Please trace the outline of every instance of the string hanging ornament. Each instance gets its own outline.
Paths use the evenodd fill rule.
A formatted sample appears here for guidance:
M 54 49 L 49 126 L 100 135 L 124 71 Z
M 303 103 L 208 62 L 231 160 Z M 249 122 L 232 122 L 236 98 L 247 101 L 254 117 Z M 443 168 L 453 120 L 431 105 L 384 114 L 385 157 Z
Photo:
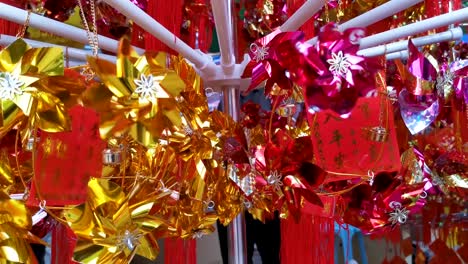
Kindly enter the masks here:
M 77 0 L 79 5 L 81 21 L 86 31 L 88 39 L 89 44 L 91 48 L 93 57 L 98 58 L 99 47 L 98 30 L 96 20 L 96 13 L 95 0 L 89 0 L 89 5 L 91 14 L 91 18 L 92 22 L 91 27 L 89 24 L 86 17 L 85 12 L 82 1 L 87 1 L 85 0 Z M 85 79 L 89 81 L 95 78 L 95 73 L 88 63 L 82 70 L 81 74 L 87 78 Z

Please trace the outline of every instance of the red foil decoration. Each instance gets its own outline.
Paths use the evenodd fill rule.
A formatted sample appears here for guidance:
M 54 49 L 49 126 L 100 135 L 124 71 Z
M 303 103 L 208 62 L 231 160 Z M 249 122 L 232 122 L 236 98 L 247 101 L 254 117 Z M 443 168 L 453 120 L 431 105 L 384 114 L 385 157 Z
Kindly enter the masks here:
M 275 172 L 282 177 L 280 179 L 283 184 L 282 190 L 284 194 L 276 203 L 276 207 L 279 211 L 284 205 L 287 206 L 291 218 L 298 222 L 301 217 L 302 198 L 308 203 L 312 204 L 319 207 L 323 207 L 321 198 L 313 191 L 322 184 L 326 176 L 326 172 L 316 165 L 311 162 L 313 158 L 312 143 L 309 137 L 301 137 L 294 139 L 289 136 L 284 130 L 279 130 L 266 145 L 265 149 L 257 148 L 255 155 L 256 157 L 256 167 L 258 171 L 262 171 L 265 175 L 269 175 Z M 262 177 L 257 180 L 257 187 L 261 188 L 267 184 Z M 272 193 L 275 197 L 278 194 Z
M 79 106 L 75 106 L 69 111 L 71 119 L 71 124 L 72 130 L 68 132 L 51 133 L 43 132 L 37 145 L 37 157 L 35 161 L 35 176 L 31 191 L 30 199 L 35 199 L 36 192 L 40 192 L 37 198 L 45 200 L 47 205 L 67 205 L 80 204 L 85 202 L 87 196 L 86 187 L 90 177 L 100 177 L 102 166 L 102 152 L 105 147 L 105 143 L 100 139 L 99 132 L 99 117 L 95 111 Z
M 357 55 L 359 39 L 364 37 L 365 31 L 361 28 L 354 28 L 348 29 L 341 33 L 338 29 L 336 24 L 330 23 L 323 27 L 318 35 L 318 41 L 315 46 L 307 47 L 307 45 L 303 45 L 299 49 L 305 56 L 304 64 L 299 63 L 295 63 L 298 71 L 292 74 L 296 82 L 303 87 L 305 100 L 309 111 L 317 112 L 321 110 L 330 109 L 342 116 L 348 115 L 355 105 L 359 97 L 368 97 L 375 91 L 376 85 L 374 76 L 381 67 L 377 58 L 365 58 Z M 310 68 L 309 72 L 303 70 L 303 68 Z M 313 76 L 310 72 L 314 72 Z
M 211 10 L 211 6 L 208 0 L 185 0 L 183 18 L 182 16 L 181 20 L 178 25 L 182 25 L 182 39 L 189 45 L 193 48 L 199 49 L 203 52 L 207 52 L 211 46 L 214 23 L 212 17 Z M 164 9 L 168 3 L 164 2 L 163 1 Z M 166 12 L 163 13 L 167 14 Z
M 63 22 L 69 19 L 70 17 L 73 13 L 75 8 L 78 4 L 76 0 L 59 0 L 61 1 L 53 0 L 43 0 L 43 4 L 45 9 L 47 10 L 46 12 L 46 16 L 55 20 L 57 20 Z M 87 1 L 85 0 L 79 0 L 82 1 L 83 6 L 87 6 Z

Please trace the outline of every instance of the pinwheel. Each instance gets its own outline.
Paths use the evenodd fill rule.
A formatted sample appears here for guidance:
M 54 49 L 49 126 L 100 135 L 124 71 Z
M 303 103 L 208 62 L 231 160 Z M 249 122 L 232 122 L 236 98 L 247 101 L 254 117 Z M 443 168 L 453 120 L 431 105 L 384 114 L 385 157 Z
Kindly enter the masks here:
M 0 239 L 2 246 L 0 250 L 0 263 L 35 263 L 31 248 L 29 243 L 33 242 L 35 243 L 46 244 L 29 232 L 32 226 L 32 219 L 23 201 L 13 200 L 4 192 L 0 191 L 0 210 L 1 212 L 0 231 L 2 235 Z
M 70 227 L 78 238 L 77 244 L 74 253 L 74 260 L 87 263 L 103 263 L 107 262 L 118 263 L 129 263 L 135 254 L 154 260 L 158 254 L 158 249 L 156 239 L 151 232 L 168 225 L 161 218 L 151 215 L 150 211 L 156 200 L 166 195 L 167 193 L 148 197 L 130 205 L 128 198 L 119 186 L 115 183 L 105 179 L 94 179 L 89 180 L 88 187 L 88 197 L 86 203 L 75 207 L 63 210 Z
M 302 32 L 281 32 L 277 30 L 251 44 L 249 53 L 251 60 L 244 71 L 244 76 L 251 76 L 252 80 L 250 85 L 246 93 L 256 88 L 264 81 L 266 81 L 265 90 L 265 95 L 272 96 L 284 95 L 289 96 L 292 92 L 293 83 L 289 77 L 289 73 L 286 68 L 278 61 L 280 52 L 284 51 L 284 47 L 293 45 L 289 43 L 296 43 L 304 40 L 304 36 Z
M 301 49 L 306 59 L 305 63 L 305 67 L 313 69 L 315 77 L 304 78 L 298 83 L 304 88 L 304 98 L 309 108 L 309 111 L 315 112 L 326 109 L 330 109 L 342 116 L 346 116 L 351 111 L 359 97 L 371 96 L 376 88 L 375 75 L 380 68 L 377 59 L 364 58 L 356 54 L 359 48 L 359 39 L 364 37 L 365 31 L 360 28 L 347 29 L 342 33 L 338 30 L 336 24 L 330 23 L 322 28 L 318 36 L 318 41 L 316 46 L 312 46 L 302 45 Z
M 312 163 L 313 158 L 312 143 L 309 137 L 299 137 L 294 139 L 285 130 L 278 130 L 264 148 L 257 148 L 255 155 L 255 166 L 257 170 L 263 174 L 263 177 L 257 177 L 257 187 L 262 189 L 261 193 L 271 193 L 274 208 L 272 212 L 276 209 L 280 210 L 284 215 L 290 215 L 296 219 L 300 218 L 300 210 L 302 207 L 302 198 L 312 204 L 323 206 L 322 202 L 314 190 L 325 180 L 326 172 L 316 165 Z
M 28 139 L 33 129 L 37 127 L 43 131 L 52 132 L 59 132 L 69 129 L 69 122 L 66 108 L 74 104 L 73 100 L 77 98 L 85 88 L 83 83 L 72 81 L 64 75 L 63 55 L 61 48 L 31 48 L 20 38 L 0 52 L 0 96 L 2 113 L 0 133 L 1 138 L 14 127 L 25 121 L 20 128 L 26 127 L 22 134 L 24 144 Z
M 130 131 L 135 139 L 139 138 L 136 131 L 146 131 L 154 138 L 159 138 L 164 129 L 173 125 L 180 126 L 181 122 L 180 114 L 177 105 L 176 99 L 186 86 L 180 77 L 167 63 L 170 57 L 167 53 L 147 53 L 139 57 L 132 48 L 128 40 L 123 39 L 120 43 L 117 62 L 116 64 L 97 58 L 89 58 L 90 65 L 104 85 L 96 84 L 84 94 L 84 103 L 98 110 L 101 116 L 101 136 L 105 138 L 125 132 Z

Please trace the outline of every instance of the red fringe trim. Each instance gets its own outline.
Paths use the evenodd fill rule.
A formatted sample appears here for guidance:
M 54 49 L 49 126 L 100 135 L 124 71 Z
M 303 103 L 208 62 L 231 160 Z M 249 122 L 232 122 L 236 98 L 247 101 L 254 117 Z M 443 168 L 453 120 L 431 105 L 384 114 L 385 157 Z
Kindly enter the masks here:
M 292 219 L 282 220 L 281 225 L 281 264 L 308 264 L 312 263 L 317 264 L 330 264 L 334 263 L 334 221 L 332 218 L 303 214 L 298 224 Z
M 51 251 L 51 264 L 75 264 L 79 262 L 73 261 L 73 255 L 76 244 L 77 239 L 74 233 L 69 227 L 62 224 L 57 224 L 55 228 L 54 228 L 52 232 Z
M 18 24 L 2 19 L 0 19 L 0 34 L 12 35 L 13 36 L 17 35 L 19 32 L 22 26 Z M 0 0 L 0 3 L 4 3 L 13 6 L 20 8 L 22 8 L 19 2 L 20 1 L 6 0 Z
M 21 26 L 17 24 L 6 20 L 0 19 L 0 33 L 3 34 L 14 36 L 18 34 L 16 33 L 19 33 Z
M 183 0 L 153 0 L 148 2 L 147 13 L 156 20 L 162 25 L 172 32 L 178 37 L 180 36 L 180 27 L 182 22 Z M 175 53 L 172 49 L 167 46 L 148 33 L 145 33 L 145 46 L 147 50 L 158 51 L 163 51 L 171 53 Z M 174 43 L 176 40 L 174 38 Z
M 166 264 L 197 264 L 196 251 L 196 240 L 192 239 L 184 239 L 166 238 L 164 244 L 164 255 Z
M 290 218 L 281 222 L 281 264 L 308 264 L 312 263 L 317 264 L 334 264 L 334 212 L 336 204 L 335 198 L 331 197 L 321 197 L 324 206 L 323 208 L 306 202 L 301 211 L 301 217 L 298 223 L 294 219 Z

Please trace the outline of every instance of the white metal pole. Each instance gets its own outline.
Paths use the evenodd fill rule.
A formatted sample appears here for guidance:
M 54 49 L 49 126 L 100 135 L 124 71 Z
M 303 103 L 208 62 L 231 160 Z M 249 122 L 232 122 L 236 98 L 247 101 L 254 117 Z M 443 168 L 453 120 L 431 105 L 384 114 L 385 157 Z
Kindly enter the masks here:
M 236 47 L 234 42 L 236 38 L 235 21 L 233 9 L 235 4 L 233 0 L 211 0 L 212 9 L 214 17 L 220 50 L 221 59 L 221 67 L 225 76 L 231 76 L 235 69 L 236 59 Z M 245 221 L 244 215 L 242 212 L 234 218 L 227 229 L 228 261 L 229 264 L 247 264 L 246 234 Z M 223 99 L 224 112 L 228 113 L 235 121 L 238 121 L 240 109 L 240 85 L 232 85 L 230 86 L 222 86 L 224 101 Z
M 404 26 L 363 38 L 360 41 L 360 48 L 363 49 L 376 46 L 380 44 L 387 43 L 396 39 L 402 38 L 445 26 L 464 21 L 468 21 L 468 8 L 464 8 L 445 14 L 441 15 L 417 22 Z
M 81 49 L 58 45 L 53 44 L 39 41 L 27 39 L 22 39 L 32 47 L 36 48 L 45 47 L 60 47 L 64 50 L 64 54 L 68 54 L 69 58 L 81 61 L 86 62 L 88 56 L 93 56 L 92 52 Z M 19 39 L 15 36 L 0 34 L 0 45 L 6 46 Z M 103 54 L 98 54 L 99 58 L 109 61 L 114 62 L 116 61 L 116 57 L 114 56 Z
M 76 41 L 87 45 L 89 42 L 86 31 L 82 29 L 51 19 L 32 13 L 30 13 L 29 25 L 33 27 L 49 33 Z M 16 23 L 21 25 L 25 23 L 28 15 L 28 12 L 22 9 L 18 8 L 2 3 L 0 3 L 0 18 Z M 118 41 L 104 36 L 98 36 L 99 43 L 99 47 L 105 50 L 117 53 Z M 144 50 L 134 47 L 137 52 L 141 54 L 144 53 Z
M 386 60 L 404 59 L 407 59 L 409 55 L 409 54 L 407 50 L 404 50 L 395 52 L 387 54 L 386 55 Z
M 417 38 L 412 39 L 413 44 L 418 47 L 435 43 L 448 41 L 459 40 L 463 37 L 463 30 L 459 27 L 443 32 L 439 33 Z M 404 50 L 406 50 L 408 46 L 408 39 L 403 41 L 397 42 L 360 50 L 356 53 L 361 56 L 370 57 L 378 56 Z
M 366 27 L 376 22 L 380 21 L 397 13 L 419 3 L 424 0 L 392 0 L 373 9 L 346 22 L 338 26 L 339 30 L 342 31 L 354 27 Z M 316 37 L 307 41 L 307 43 L 314 45 L 318 39 Z
M 193 49 L 177 37 L 145 12 L 128 0 L 102 0 L 132 20 L 146 31 L 182 55 L 195 65 L 198 70 L 207 75 L 212 75 L 216 70 L 216 66 L 208 56 Z M 171 14 L 166 14 L 170 16 Z
M 220 51 L 221 59 L 220 57 L 222 70 L 227 74 L 231 74 L 234 70 L 235 63 L 234 42 L 234 34 L 232 22 L 232 5 L 231 0 L 225 0 L 221 1 L 217 0 L 211 0 L 212 11 L 213 13 L 216 29 Z
M 308 0 L 292 15 L 286 20 L 280 28 L 280 32 L 295 31 L 297 30 L 314 15 L 327 3 L 327 0 Z M 216 2 L 216 0 L 211 0 L 214 1 Z
M 246 236 L 245 217 L 243 211 L 234 218 L 230 224 L 227 229 L 228 247 L 228 264 L 244 264 L 248 263 L 247 259 Z M 223 92 L 223 107 L 224 112 L 228 113 L 235 121 L 238 121 L 240 116 L 240 92 L 239 87 L 233 86 L 222 86 Z

